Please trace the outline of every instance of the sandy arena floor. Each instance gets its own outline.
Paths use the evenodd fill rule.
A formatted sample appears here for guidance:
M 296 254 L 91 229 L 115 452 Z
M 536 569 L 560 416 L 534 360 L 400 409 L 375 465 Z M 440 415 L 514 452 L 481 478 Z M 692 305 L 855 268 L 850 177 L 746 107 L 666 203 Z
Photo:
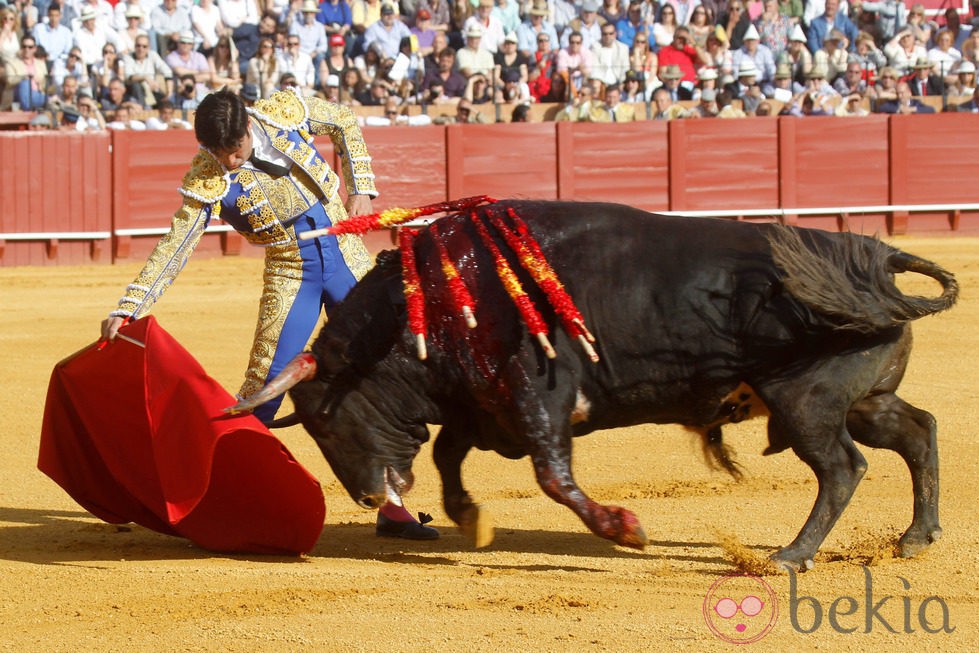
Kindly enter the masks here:
M 472 453 L 464 468 L 469 489 L 495 517 L 496 541 L 487 549 L 473 550 L 440 509 L 440 484 L 428 450 L 419 455 L 409 509 L 431 511 L 444 537 L 429 543 L 383 540 L 373 536 L 373 516 L 350 501 L 301 426 L 278 432 L 283 442 L 324 485 L 328 521 L 314 551 L 303 559 L 216 555 L 138 526 L 111 526 L 91 517 L 35 467 L 45 389 L 54 363 L 96 339 L 98 324 L 137 270 L 137 264 L 96 267 L 0 269 L 0 352 L 5 373 L 0 412 L 8 422 L 0 463 L 0 651 L 528 651 L 684 651 L 733 650 L 707 628 L 701 606 L 713 583 L 736 571 L 720 542 L 731 537 L 756 555 L 767 555 L 796 536 L 817 490 L 812 473 L 790 452 L 763 458 L 764 422 L 758 421 L 725 431 L 748 473 L 742 484 L 704 466 L 696 443 L 679 427 L 645 426 L 590 435 L 575 442 L 578 481 L 596 499 L 629 507 L 640 517 L 653 543 L 642 553 L 620 548 L 590 534 L 570 511 L 550 501 L 538 490 L 528 461 L 507 461 L 492 453 Z M 772 631 L 746 651 L 979 651 L 979 525 L 975 426 L 979 421 L 979 374 L 976 353 L 979 340 L 979 239 L 898 238 L 894 244 L 940 263 L 957 274 L 962 286 L 961 303 L 949 313 L 916 322 L 916 347 L 901 396 L 936 415 L 940 431 L 942 540 L 917 560 L 894 559 L 888 550 L 911 520 L 911 487 L 906 467 L 895 453 L 864 449 L 870 468 L 848 509 L 823 546 L 815 570 L 795 578 L 767 577 L 780 612 Z M 262 263 L 254 258 L 192 261 L 154 315 L 226 388 L 236 391 L 250 342 Z M 928 294 L 935 288 L 924 283 L 904 286 Z M 951 633 L 941 631 L 945 608 Z

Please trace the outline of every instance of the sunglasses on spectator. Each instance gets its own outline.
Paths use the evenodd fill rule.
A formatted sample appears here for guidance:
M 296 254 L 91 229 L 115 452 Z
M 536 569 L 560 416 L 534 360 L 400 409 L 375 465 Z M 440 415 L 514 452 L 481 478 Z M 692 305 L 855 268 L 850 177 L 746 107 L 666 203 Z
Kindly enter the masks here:
M 293 46 L 298 46 L 300 45 L 298 41 L 290 41 L 289 43 L 288 41 L 288 46 L 292 47 Z
M 36 49 L 36 45 L 34 44 L 22 44 L 22 48 L 27 49 Z

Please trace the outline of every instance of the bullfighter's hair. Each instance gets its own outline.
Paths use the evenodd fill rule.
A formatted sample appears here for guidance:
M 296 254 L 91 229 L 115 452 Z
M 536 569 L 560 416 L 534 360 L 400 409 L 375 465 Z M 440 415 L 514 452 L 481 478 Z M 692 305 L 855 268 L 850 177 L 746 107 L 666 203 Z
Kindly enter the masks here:
M 957 299 L 958 285 L 953 275 L 936 264 L 895 249 L 876 238 L 867 238 L 854 235 L 840 240 L 828 240 L 820 234 L 783 226 L 775 226 L 768 236 L 774 261 L 785 274 L 782 282 L 789 293 L 817 314 L 825 316 L 836 329 L 866 333 L 878 332 L 951 307 Z M 904 295 L 893 283 L 893 273 L 909 271 L 931 277 L 941 284 L 944 292 L 937 298 Z

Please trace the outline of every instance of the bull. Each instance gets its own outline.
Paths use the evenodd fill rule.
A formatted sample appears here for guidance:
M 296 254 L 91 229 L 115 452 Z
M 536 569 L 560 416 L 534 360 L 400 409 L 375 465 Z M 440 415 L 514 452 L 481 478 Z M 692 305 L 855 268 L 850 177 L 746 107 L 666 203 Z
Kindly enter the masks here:
M 438 244 L 430 229 L 419 234 L 414 249 L 430 322 L 427 360 L 419 360 L 407 324 L 399 253 L 388 251 L 334 312 L 312 346 L 283 375 L 304 377 L 290 392 L 299 418 L 354 501 L 368 509 L 412 488 L 412 461 L 429 436 L 427 424 L 442 425 L 432 451 L 442 480 L 444 511 L 481 546 L 493 537 L 487 518 L 464 488 L 460 467 L 470 449 L 492 450 L 513 460 L 529 455 L 540 487 L 549 497 L 573 510 L 593 533 L 627 547 L 642 548 L 648 541 L 635 515 L 626 508 L 597 504 L 576 484 L 571 467 L 572 438 L 598 430 L 647 423 L 677 423 L 700 435 L 709 461 L 738 477 L 741 472 L 720 432 L 725 424 L 767 415 L 767 456 L 790 449 L 814 471 L 819 491 L 807 520 L 795 539 L 771 557 L 782 568 L 805 569 L 849 501 L 868 464 L 855 443 L 897 451 L 909 467 L 913 490 L 913 520 L 898 544 L 901 555 L 912 556 L 940 537 L 936 419 L 895 395 L 912 350 L 910 321 L 952 307 L 959 291 L 954 276 L 937 265 L 865 236 L 712 219 L 662 216 L 615 204 L 510 201 L 439 219 Z M 522 280 L 552 326 L 554 359 L 526 331 L 494 268 L 494 259 L 476 234 L 475 221 L 505 207 L 511 207 L 529 227 L 595 336 L 599 363 L 593 363 L 574 339 L 554 328 L 556 319 L 527 276 Z M 450 253 L 475 300 L 478 323 L 474 329 L 450 311 L 438 248 Z M 934 298 L 904 295 L 894 284 L 895 273 L 914 272 L 936 279 L 943 291 Z

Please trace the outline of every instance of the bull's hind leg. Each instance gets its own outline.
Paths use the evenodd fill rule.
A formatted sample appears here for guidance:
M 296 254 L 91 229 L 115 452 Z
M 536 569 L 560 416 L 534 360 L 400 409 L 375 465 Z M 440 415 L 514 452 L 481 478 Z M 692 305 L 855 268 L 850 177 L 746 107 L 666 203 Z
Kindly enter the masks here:
M 938 493 L 939 487 L 936 421 L 932 415 L 907 403 L 891 392 L 866 397 L 853 405 L 847 416 L 847 427 L 855 440 L 870 447 L 891 449 L 902 456 L 909 468 L 913 484 L 914 502 L 912 523 L 899 541 L 900 555 L 907 557 L 917 554 L 941 536 L 938 513 Z
M 777 424 L 776 428 L 788 437 L 794 451 L 815 473 L 818 483 L 817 497 L 808 519 L 793 542 L 772 556 L 773 560 L 782 567 L 796 569 L 812 569 L 814 555 L 846 507 L 867 467 L 866 461 L 842 425 L 837 426 L 813 421 L 808 424 Z M 816 415 L 820 411 L 810 411 Z

